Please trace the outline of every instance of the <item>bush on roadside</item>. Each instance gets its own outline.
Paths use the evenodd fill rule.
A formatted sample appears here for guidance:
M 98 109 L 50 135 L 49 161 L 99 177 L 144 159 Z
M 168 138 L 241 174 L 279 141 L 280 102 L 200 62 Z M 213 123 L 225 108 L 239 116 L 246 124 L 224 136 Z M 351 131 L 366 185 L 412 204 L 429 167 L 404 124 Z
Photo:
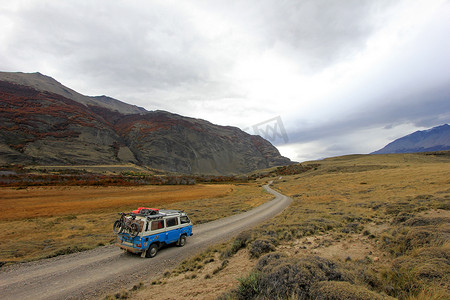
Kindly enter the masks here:
M 407 219 L 399 224 L 396 228 L 382 234 L 380 238 L 385 248 L 391 253 L 397 256 L 404 255 L 425 247 L 439 247 L 449 242 L 448 226 L 447 225 L 450 219 L 441 217 L 430 218 L 428 217 L 413 217 Z
M 256 240 L 250 244 L 249 253 L 251 258 L 258 258 L 263 254 L 270 252 L 275 251 L 275 245 L 270 241 L 266 239 L 258 239 Z
M 345 281 L 350 279 L 344 270 L 340 268 L 337 264 L 330 260 L 316 256 L 308 256 L 297 259 L 287 258 L 283 258 L 276 260 L 262 268 L 262 276 L 259 283 L 259 289 L 266 297 L 274 299 L 278 297 L 287 297 L 292 295 L 296 295 L 300 298 L 308 298 L 310 295 L 310 289 L 312 284 L 321 281 L 328 280 Z
M 438 286 L 435 288 L 446 290 L 450 289 L 449 279 L 450 269 L 450 254 L 449 247 L 430 247 L 421 249 L 416 251 L 412 254 L 402 256 L 394 260 L 391 267 L 383 271 L 381 275 L 385 283 L 384 288 L 385 292 L 392 296 L 399 297 L 404 297 L 419 294 L 430 285 L 440 281 L 440 287 Z
M 273 263 L 282 258 L 286 258 L 287 257 L 286 254 L 279 252 L 272 252 L 274 253 L 269 253 L 261 257 L 258 261 L 255 268 L 256 270 L 261 271 L 266 266 Z
M 311 295 L 311 289 L 314 284 L 321 281 L 352 281 L 347 271 L 334 262 L 330 260 L 316 256 L 309 256 L 298 258 L 289 258 L 280 253 L 270 253 L 260 258 L 257 264 L 255 271 L 248 276 L 240 280 L 241 283 L 238 289 L 232 292 L 234 298 L 241 299 L 283 299 L 293 297 L 300 299 L 308 299 Z
M 235 295 L 239 299 L 251 299 L 255 297 L 259 293 L 259 289 L 258 285 L 260 278 L 261 274 L 258 272 L 253 272 L 248 275 L 248 276 L 241 278 L 238 279 L 240 283 L 240 284 L 237 291 L 236 291 Z
M 231 257 L 235 254 L 241 249 L 245 248 L 250 242 L 252 239 L 252 233 L 249 231 L 245 231 L 241 233 L 232 241 L 231 245 L 221 252 L 221 257 L 222 259 L 226 259 Z

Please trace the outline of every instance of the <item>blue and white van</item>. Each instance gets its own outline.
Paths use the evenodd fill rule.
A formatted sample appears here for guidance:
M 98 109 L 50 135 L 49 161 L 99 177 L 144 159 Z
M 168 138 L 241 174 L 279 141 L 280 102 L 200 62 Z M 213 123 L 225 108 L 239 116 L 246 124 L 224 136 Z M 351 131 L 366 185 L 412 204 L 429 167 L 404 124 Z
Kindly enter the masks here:
M 127 231 L 117 233 L 117 246 L 127 251 L 134 253 L 140 253 L 142 257 L 146 257 L 151 258 L 155 256 L 160 248 L 164 245 L 175 243 L 177 246 L 182 247 L 186 244 L 187 237 L 193 235 L 192 229 L 193 225 L 185 212 L 178 210 L 153 210 L 155 211 L 133 214 L 127 217 L 132 222 L 137 224 L 139 228 L 139 233 L 134 238 Z

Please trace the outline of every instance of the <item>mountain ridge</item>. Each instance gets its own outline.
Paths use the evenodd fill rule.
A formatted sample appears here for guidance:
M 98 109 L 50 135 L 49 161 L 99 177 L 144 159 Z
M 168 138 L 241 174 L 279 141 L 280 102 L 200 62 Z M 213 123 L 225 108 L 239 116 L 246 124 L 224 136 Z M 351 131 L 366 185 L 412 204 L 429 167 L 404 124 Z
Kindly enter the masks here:
M 17 79 L 13 74 L 1 72 L 0 85 L 0 163 L 21 163 L 46 165 L 65 164 L 69 165 L 82 164 L 105 164 L 132 163 L 166 171 L 193 174 L 227 175 L 245 173 L 258 169 L 284 165 L 293 163 L 287 158 L 282 157 L 274 146 L 259 136 L 252 136 L 235 127 L 216 125 L 205 120 L 191 118 L 163 111 L 149 111 L 106 96 L 90 97 L 84 96 L 62 85 L 51 77 L 35 73 L 30 76 L 15 72 Z M 49 85 L 52 91 L 46 90 Z M 35 87 L 44 82 L 39 88 Z
M 404 153 L 424 152 L 450 150 L 450 125 L 444 124 L 426 130 L 418 131 L 397 139 L 378 150 L 371 153 L 372 154 Z
M 65 86 L 53 78 L 49 76 L 42 74 L 39 72 L 32 73 L 12 72 L 0 72 L 0 80 L 18 84 L 21 85 L 30 87 L 40 91 L 45 91 L 55 93 L 85 105 L 100 106 L 121 112 L 125 114 L 142 113 L 147 112 L 144 108 L 129 104 L 113 98 L 104 95 L 100 96 L 86 96 L 81 94 L 70 88 Z

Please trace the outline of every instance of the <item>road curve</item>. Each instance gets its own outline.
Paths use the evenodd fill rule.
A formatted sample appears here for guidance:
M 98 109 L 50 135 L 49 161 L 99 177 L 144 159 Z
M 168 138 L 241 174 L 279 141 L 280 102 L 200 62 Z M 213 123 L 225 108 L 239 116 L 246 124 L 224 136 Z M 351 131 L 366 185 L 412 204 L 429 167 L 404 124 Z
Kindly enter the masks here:
M 136 255 L 125 253 L 117 247 L 111 245 L 97 248 L 92 250 L 28 263 L 19 264 L 3 267 L 0 271 L 0 294 L 2 299 L 85 299 L 98 298 L 118 291 L 122 288 L 128 288 L 140 281 L 144 281 L 161 275 L 164 271 L 172 268 L 185 259 L 205 249 L 209 246 L 228 239 L 240 232 L 274 216 L 281 212 L 291 203 L 291 199 L 271 189 L 266 184 L 264 188 L 275 196 L 275 198 L 249 211 L 211 222 L 194 226 L 194 235 L 188 238 L 187 244 L 182 248 L 169 246 L 161 250 L 154 259 L 146 259 Z

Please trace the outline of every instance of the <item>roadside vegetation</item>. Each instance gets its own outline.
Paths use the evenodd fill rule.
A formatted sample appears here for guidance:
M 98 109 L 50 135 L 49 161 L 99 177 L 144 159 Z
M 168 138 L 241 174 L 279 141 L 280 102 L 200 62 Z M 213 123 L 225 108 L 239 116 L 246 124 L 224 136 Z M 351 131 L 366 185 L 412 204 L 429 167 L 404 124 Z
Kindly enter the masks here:
M 126 170 L 129 165 L 105 167 L 99 166 L 78 168 L 74 169 L 60 168 L 53 166 L 44 167 L 44 166 L 25 167 L 20 165 L 9 165 L 5 166 L 0 166 L 0 187 L 12 187 L 25 188 L 35 186 L 130 186 L 153 185 L 192 185 L 198 183 L 247 183 L 250 177 L 242 176 L 190 175 L 173 173 L 158 171 L 146 171 Z M 123 170 L 119 173 L 113 170 Z
M 294 199 L 292 205 L 281 214 L 258 227 L 246 230 L 228 243 L 217 246 L 182 263 L 179 267 L 135 293 L 132 298 L 143 299 L 155 294 L 162 299 L 169 299 L 175 295 L 200 299 L 392 299 L 450 299 L 450 151 L 434 153 L 385 155 L 356 155 L 333 158 L 303 164 L 303 170 L 291 175 L 264 177 L 258 180 L 259 185 L 274 179 L 274 188 Z
M 448 299 L 450 287 L 450 152 L 428 154 L 411 154 L 339 157 L 320 161 L 320 166 L 298 175 L 285 176 L 275 182 L 275 186 L 279 191 L 292 197 L 295 201 L 283 214 L 253 231 L 253 241 L 247 246 L 251 257 L 260 257 L 251 273 L 240 279 L 239 287 L 225 297 L 240 299 L 273 299 L 280 298 L 309 299 L 387 299 L 391 297 L 402 299 Z

